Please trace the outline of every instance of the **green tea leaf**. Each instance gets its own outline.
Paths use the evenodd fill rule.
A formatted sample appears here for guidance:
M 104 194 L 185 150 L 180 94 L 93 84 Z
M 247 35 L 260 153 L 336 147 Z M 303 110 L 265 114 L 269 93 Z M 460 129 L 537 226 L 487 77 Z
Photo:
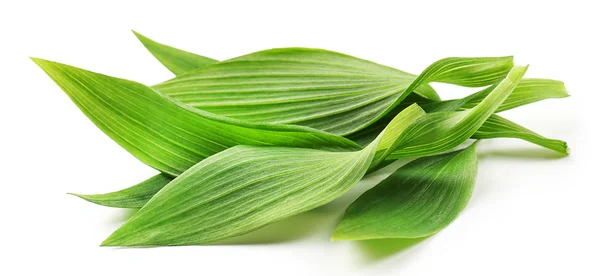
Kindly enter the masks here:
M 300 126 L 263 124 L 251 123 L 216 115 L 181 104 L 139 83 L 107 76 L 66 65 L 39 59 L 33 59 L 62 89 L 73 101 L 101 130 L 137 158 L 148 165 L 164 173 L 174 176 L 178 175 L 205 158 L 235 145 L 269 145 L 340 150 L 357 150 L 359 146 L 347 139 L 320 131 Z
M 110 207 L 123 208 L 140 208 L 145 204 L 161 189 L 171 181 L 173 180 L 173 177 L 165 174 L 158 174 L 138 184 L 128 188 L 118 191 L 112 193 L 92 195 L 72 194 L 93 203 Z
M 404 99 L 413 92 L 430 99 L 440 100 L 428 82 L 443 82 L 473 87 L 490 85 L 501 80 L 512 67 L 512 57 L 490 58 L 447 58 L 434 63 L 418 76 L 364 60 L 334 52 L 317 49 L 295 48 L 283 48 L 258 52 L 203 67 L 155 86 L 155 89 L 188 105 L 217 114 L 252 122 L 293 124 L 307 126 L 339 135 L 347 135 L 366 127 L 393 109 Z
M 419 115 L 424 113 L 416 104 L 399 114 L 373 143 L 358 152 L 331 152 L 309 149 L 247 146 L 237 146 L 214 155 L 200 162 L 176 178 L 161 190 L 120 228 L 104 241 L 102 245 L 111 246 L 182 245 L 203 244 L 246 233 L 270 223 L 319 206 L 329 202 L 345 193 L 359 181 L 370 166 L 375 166 L 392 149 L 381 147 L 380 141 L 392 141 Z M 385 153 L 376 157 L 378 150 Z
M 466 206 L 471 196 L 475 182 L 477 171 L 477 158 L 475 146 L 473 145 L 468 148 L 441 155 L 420 158 L 400 168 L 376 186 L 366 192 L 350 205 L 332 236 L 332 240 L 357 240 L 391 238 L 417 238 L 430 236 L 438 232 L 450 224 Z
M 178 75 L 218 62 L 217 60 L 195 54 L 168 46 L 154 41 L 134 31 L 133 32 L 136 36 L 154 57 L 162 63 L 169 70 L 176 75 Z

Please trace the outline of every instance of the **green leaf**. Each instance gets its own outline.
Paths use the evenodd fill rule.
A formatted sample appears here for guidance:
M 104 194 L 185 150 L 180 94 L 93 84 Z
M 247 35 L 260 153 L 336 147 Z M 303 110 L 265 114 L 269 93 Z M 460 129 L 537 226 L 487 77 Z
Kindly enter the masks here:
M 569 150 L 565 141 L 547 138 L 498 115 L 494 114 L 473 134 L 472 138 L 477 139 L 508 138 L 518 138 L 541 146 L 565 155 L 569 155 Z M 523 79 L 510 95 L 496 111 L 503 111 L 544 99 L 565 97 L 568 96 L 563 83 L 559 81 L 539 79 Z M 461 99 L 424 104 L 423 107 L 427 112 L 435 112 L 452 111 L 479 104 L 485 96 L 489 94 L 494 87 L 491 87 Z M 365 137 L 358 137 L 363 139 L 361 141 L 365 140 Z
M 153 88 L 188 105 L 217 114 L 252 122 L 293 124 L 307 126 L 339 135 L 351 134 L 371 124 L 393 109 L 412 92 L 429 99 L 440 100 L 428 82 L 443 82 L 467 86 L 486 86 L 500 81 L 512 67 L 512 57 L 490 58 L 448 58 L 435 62 L 418 76 L 364 60 L 334 52 L 317 49 L 295 48 L 284 48 L 262 51 L 203 67 L 153 87 Z
M 137 158 L 148 165 L 168 175 L 176 176 L 205 158 L 223 150 L 238 145 L 269 145 L 340 150 L 355 150 L 361 148 L 351 141 L 344 138 L 301 126 L 260 124 L 247 122 L 216 115 L 181 104 L 139 83 L 107 76 L 66 65 L 39 59 L 33 59 L 62 89 L 83 112 L 106 134 Z
M 468 148 L 441 155 L 420 158 L 400 168 L 376 186 L 363 194 L 349 206 L 332 236 L 332 240 L 357 240 L 391 238 L 417 238 L 430 236 L 438 232 L 450 224 L 466 206 L 471 196 L 476 179 L 477 169 L 477 156 L 474 144 L 473 145 Z
M 120 208 L 140 208 L 145 204 L 161 189 L 171 181 L 173 180 L 173 177 L 165 174 L 158 174 L 134 186 L 115 192 L 105 194 L 87 195 L 69 193 L 71 194 L 93 203 L 105 206 Z
M 522 79 L 509 96 L 496 111 L 497 113 L 546 99 L 557 98 L 564 98 L 569 96 L 563 82 L 554 80 L 544 79 Z M 450 100 L 434 102 L 430 102 L 423 105 L 423 108 L 429 112 L 453 111 L 462 108 L 472 108 L 478 104 L 493 90 L 494 86 L 492 86 L 470 95 L 461 99 Z
M 554 98 L 564 98 L 569 96 L 563 82 L 555 80 L 545 79 L 523 79 L 515 89 L 513 92 L 497 110 L 496 112 L 500 112 L 543 100 Z M 485 93 L 480 93 L 469 99 L 466 103 L 461 106 L 464 108 L 470 108 L 476 105 L 485 97 Z
M 472 137 L 474 139 L 508 138 L 515 138 L 524 140 L 560 153 L 564 155 L 569 155 L 570 151 L 566 142 L 561 140 L 547 138 L 536 133 L 509 120 L 494 114 L 482 125 Z
M 413 105 L 399 114 L 375 141 L 360 151 L 350 152 L 331 152 L 309 149 L 247 146 L 237 146 L 214 155 L 200 162 L 176 178 L 161 190 L 122 226 L 101 244 L 107 246 L 187 245 L 196 244 L 203 244 L 246 233 L 278 220 L 325 204 L 344 194 L 360 180 L 370 166 L 375 166 L 393 149 L 382 147 L 383 142 L 388 145 L 409 125 L 424 112 L 417 105 Z M 378 151 L 384 153 L 377 156 Z
M 421 156 L 439 153 L 453 148 L 459 145 L 473 135 L 495 111 L 510 94 L 517 85 L 527 70 L 527 67 L 515 66 L 508 74 L 505 79 L 498 83 L 486 97 L 477 105 L 473 108 L 461 111 L 441 112 L 430 113 L 420 118 L 413 124 L 406 129 L 401 137 L 396 142 L 397 150 L 390 155 L 390 158 L 394 159 L 406 157 Z
M 178 75 L 212 64 L 219 62 L 213 59 L 174 48 L 154 41 L 134 31 L 133 32 L 136 36 L 153 56 L 175 75 Z

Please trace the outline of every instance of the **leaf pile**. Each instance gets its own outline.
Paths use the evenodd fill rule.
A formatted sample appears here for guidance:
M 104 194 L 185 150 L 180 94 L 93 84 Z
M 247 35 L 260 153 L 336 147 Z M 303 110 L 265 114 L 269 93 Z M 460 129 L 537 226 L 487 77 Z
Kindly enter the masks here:
M 497 113 L 546 99 L 568 97 L 563 83 L 555 80 L 524 78 L 527 66 L 514 66 L 512 57 L 463 58 L 454 57 L 438 60 L 416 75 L 350 56 L 320 49 L 288 48 L 265 50 L 223 61 L 219 61 L 167 46 L 135 33 L 144 46 L 177 77 L 153 86 L 108 76 L 50 61 L 33 59 L 56 83 L 94 124 L 131 154 L 160 173 L 134 186 L 111 193 L 91 195 L 74 194 L 88 201 L 105 206 L 140 209 L 101 244 L 108 246 L 145 246 L 205 244 L 240 235 L 293 215 L 321 206 L 338 198 L 359 183 L 363 176 L 401 158 L 419 158 L 402 167 L 351 204 L 332 236 L 332 240 L 352 240 L 390 238 L 420 238 L 434 234 L 450 224 L 466 206 L 474 187 L 477 170 L 476 142 L 463 149 L 456 149 L 468 139 L 519 138 L 567 156 L 568 148 L 565 142 L 544 137 L 499 115 Z M 480 88 L 479 92 L 460 99 L 442 100 L 430 84 L 435 82 Z

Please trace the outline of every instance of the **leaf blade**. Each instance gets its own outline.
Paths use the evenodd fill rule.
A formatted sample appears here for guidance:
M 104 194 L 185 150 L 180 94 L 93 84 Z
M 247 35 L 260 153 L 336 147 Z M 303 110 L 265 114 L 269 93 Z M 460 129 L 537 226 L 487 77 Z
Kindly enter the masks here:
M 437 81 L 469 86 L 485 86 L 496 82 L 503 78 L 513 64 L 512 57 L 490 58 L 448 58 L 435 62 L 418 76 L 375 63 L 338 53 L 319 49 L 297 48 L 282 48 L 257 52 L 204 67 L 155 86 L 157 90 L 184 103 L 200 109 L 230 117 L 255 122 L 294 124 L 307 126 L 339 135 L 348 135 L 368 126 L 396 107 L 403 99 L 413 92 L 430 99 L 440 100 L 428 83 Z
M 212 114 L 183 105 L 139 83 L 107 76 L 70 66 L 40 59 L 33 59 L 62 89 L 81 110 L 106 134 L 141 161 L 162 172 L 174 176 L 179 174 L 206 157 L 230 147 L 241 144 L 252 145 L 272 145 L 298 147 L 341 149 L 351 150 L 361 148 L 347 139 L 302 126 L 258 124 L 245 122 Z
M 96 204 L 109 207 L 138 209 L 142 207 L 159 191 L 173 179 L 173 177 L 163 174 L 158 174 L 129 188 L 105 194 L 80 194 L 70 193 L 70 194 Z
M 418 238 L 430 236 L 438 232 L 450 224 L 466 206 L 471 196 L 475 182 L 477 171 L 477 157 L 474 144 L 465 149 L 439 155 L 420 158 L 400 168 L 376 186 L 363 194 L 348 207 L 341 221 L 332 235 L 332 240 L 356 240 L 390 238 Z
M 213 59 L 188 52 L 163 44 L 157 42 L 137 32 L 132 30 L 134 34 L 149 52 L 162 64 L 175 75 L 180 75 L 193 70 L 219 62 Z
M 389 158 L 394 159 L 406 157 L 423 156 L 437 153 L 452 149 L 465 141 L 475 133 L 513 91 L 527 70 L 527 67 L 515 66 L 508 74 L 505 79 L 498 83 L 490 93 L 476 106 L 468 110 L 453 112 L 438 112 L 430 113 L 422 117 L 409 127 L 405 131 L 397 143 L 398 150 L 394 151 Z

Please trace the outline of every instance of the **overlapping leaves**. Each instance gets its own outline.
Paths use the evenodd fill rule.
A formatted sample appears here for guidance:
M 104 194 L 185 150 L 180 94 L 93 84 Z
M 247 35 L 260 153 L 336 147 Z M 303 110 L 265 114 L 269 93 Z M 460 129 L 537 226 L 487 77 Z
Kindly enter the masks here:
M 440 121 L 437 116 L 430 116 L 415 104 L 399 113 L 376 139 L 362 150 L 353 152 L 329 152 L 309 149 L 273 148 L 238 146 L 224 151 L 198 163 L 164 187 L 127 222 L 102 244 L 111 246 L 173 245 L 203 244 L 242 234 L 283 218 L 320 206 L 340 196 L 354 186 L 370 168 L 377 167 L 391 153 L 411 145 L 402 141 L 411 141 L 421 130 L 420 125 L 439 125 Z M 452 120 L 442 120 L 445 126 L 438 126 L 440 133 L 449 139 L 433 146 L 439 152 L 465 141 L 510 93 L 525 71 L 526 67 L 515 67 L 508 75 L 479 105 L 468 111 L 450 112 Z M 457 135 L 457 129 L 464 131 L 467 135 Z
M 397 158 L 436 155 L 419 159 L 402 168 L 350 206 L 344 219 L 334 234 L 334 239 L 411 238 L 431 235 L 449 224 L 464 207 L 472 190 L 476 168 L 475 147 L 438 156 L 471 138 L 484 139 L 504 137 L 519 138 L 565 154 L 569 151 L 563 141 L 545 138 L 494 113 L 542 100 L 567 96 L 562 82 L 540 79 L 522 79 L 527 67 L 513 67 L 512 57 L 488 58 L 450 58 L 439 60 L 417 75 L 342 54 L 318 49 L 288 48 L 261 51 L 221 62 L 158 43 L 136 33 L 148 50 L 177 77 L 152 87 L 41 59 L 33 59 L 69 96 L 90 119 L 110 137 L 143 162 L 161 171 L 158 175 L 127 189 L 102 195 L 77 195 L 91 202 L 112 207 L 142 208 L 102 244 L 114 246 L 205 244 L 245 233 L 286 217 L 320 206 L 342 195 L 356 184 L 366 172 L 375 170 Z M 430 82 L 442 82 L 470 87 L 487 87 L 479 92 L 461 99 L 441 101 Z

